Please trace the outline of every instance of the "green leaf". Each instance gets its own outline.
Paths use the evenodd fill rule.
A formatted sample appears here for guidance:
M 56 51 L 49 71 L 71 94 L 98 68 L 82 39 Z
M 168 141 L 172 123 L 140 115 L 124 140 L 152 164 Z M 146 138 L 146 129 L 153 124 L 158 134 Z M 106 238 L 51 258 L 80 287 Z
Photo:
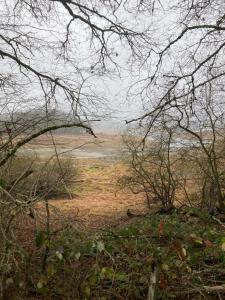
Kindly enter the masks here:
M 52 265 L 48 265 L 47 269 L 47 273 L 49 277 L 51 277 L 57 272 L 54 266 L 55 265 L 50 264 Z
M 35 238 L 36 244 L 37 247 L 41 247 L 45 244 L 46 236 L 46 235 L 44 231 L 37 231 L 36 234 Z
M 199 245 L 203 245 L 203 239 L 195 234 L 193 233 L 194 234 L 190 234 L 190 238 L 192 239 L 195 244 Z
M 89 286 L 86 286 L 84 289 L 84 295 L 89 298 L 91 293 L 91 290 Z
M 40 289 L 44 288 L 42 287 L 44 286 L 42 281 L 40 280 L 37 284 L 37 288 Z
M 95 286 L 98 282 L 99 277 L 97 273 L 93 272 L 95 273 L 93 273 L 89 276 L 88 281 L 91 286 Z
M 81 254 L 82 253 L 78 252 L 75 254 L 75 257 L 78 261 L 80 258 Z
M 161 266 L 163 271 L 168 271 L 169 269 L 169 268 L 168 264 L 163 263 L 162 266 Z
M 48 282 L 47 283 L 47 278 L 44 276 L 42 276 L 39 280 L 37 284 L 37 288 L 38 292 L 44 294 L 48 292 L 47 284 Z
M 118 281 L 126 281 L 127 279 L 127 274 L 120 272 L 119 274 L 118 272 L 114 274 L 114 279 Z
M 5 183 L 4 179 L 0 178 L 0 186 L 1 188 L 5 188 Z
M 109 279 L 113 279 L 114 275 L 114 270 L 112 268 L 104 267 L 103 267 L 101 271 L 101 277 L 104 278 Z
M 63 256 L 61 252 L 57 251 L 56 250 L 56 255 L 59 260 L 62 260 L 63 258 Z

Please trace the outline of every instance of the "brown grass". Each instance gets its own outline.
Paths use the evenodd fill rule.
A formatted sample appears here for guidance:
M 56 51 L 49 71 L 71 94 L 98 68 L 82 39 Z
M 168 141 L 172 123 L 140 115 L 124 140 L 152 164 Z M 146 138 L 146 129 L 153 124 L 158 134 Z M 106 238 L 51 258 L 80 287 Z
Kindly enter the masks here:
M 87 226 L 91 228 L 100 228 L 111 225 L 115 225 L 127 219 L 126 212 L 128 208 L 137 211 L 146 211 L 146 203 L 143 195 L 135 195 L 128 191 L 119 191 L 116 184 L 118 176 L 126 172 L 125 166 L 120 162 L 110 162 L 106 160 L 83 160 L 79 162 L 82 166 L 82 182 L 74 186 L 74 192 L 77 196 L 75 198 L 67 200 L 63 199 L 51 200 L 50 202 L 60 213 L 62 217 L 70 218 L 72 220 L 77 221 L 84 226 Z
M 120 159 L 116 159 L 110 156 L 96 159 L 84 158 L 74 159 L 74 164 L 78 164 L 80 170 L 81 176 L 69 189 L 68 197 L 53 199 L 49 200 L 51 211 L 51 220 L 52 228 L 58 229 L 66 224 L 71 226 L 75 226 L 79 228 L 84 228 L 92 230 L 105 228 L 111 226 L 116 226 L 129 220 L 126 213 L 128 208 L 135 212 L 144 213 L 147 211 L 147 204 L 144 195 L 134 195 L 128 190 L 119 190 L 117 183 L 118 177 L 126 173 L 127 169 Z M 56 136 L 55 140 L 60 152 L 65 147 L 76 147 L 83 143 L 92 142 L 93 138 L 88 136 L 78 136 L 74 137 L 68 136 Z M 113 153 L 120 151 L 121 141 L 120 137 L 111 135 L 107 136 L 101 135 L 98 141 L 104 145 L 109 153 L 111 148 Z M 49 137 L 45 136 L 34 141 L 29 147 L 36 149 L 42 148 L 50 149 L 51 141 Z M 23 235 L 30 236 L 33 231 L 33 220 L 28 216 L 23 218 L 21 226 L 24 228 Z M 37 203 L 37 216 L 38 224 L 44 224 L 45 220 L 45 214 L 44 203 Z M 86 146 L 89 150 L 98 151 L 99 145 L 91 144 Z

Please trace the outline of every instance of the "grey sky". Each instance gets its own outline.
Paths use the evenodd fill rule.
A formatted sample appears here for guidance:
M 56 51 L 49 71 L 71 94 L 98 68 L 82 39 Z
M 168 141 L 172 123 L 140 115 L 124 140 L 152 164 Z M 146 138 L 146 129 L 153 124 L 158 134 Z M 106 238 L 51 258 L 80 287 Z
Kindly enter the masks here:
M 169 1 L 165 0 L 157 1 L 153 15 L 151 10 L 143 12 L 137 17 L 136 13 L 132 10 L 132 6 L 136 4 L 136 0 L 126 2 L 130 7 L 129 13 L 121 7 L 116 13 L 118 18 L 131 28 L 142 29 L 149 27 L 148 36 L 149 45 L 139 44 L 139 49 L 142 54 L 134 59 L 130 55 L 130 49 L 124 42 L 120 42 L 117 38 L 112 38 L 108 45 L 110 56 L 116 64 L 115 66 L 108 58 L 106 64 L 106 72 L 102 73 L 101 65 L 96 61 L 96 50 L 98 42 L 90 40 L 87 28 L 79 22 L 74 22 L 70 28 L 71 35 L 66 50 L 68 57 L 64 56 L 61 46 L 65 38 L 65 28 L 71 18 L 61 6 L 57 5 L 56 12 L 49 12 L 49 20 L 44 23 L 31 17 L 28 12 L 24 14 L 22 19 L 18 20 L 18 31 L 29 34 L 30 40 L 24 38 L 23 42 L 29 46 L 32 42 L 32 54 L 23 47 L 21 57 L 29 64 L 55 77 L 64 78 L 75 90 L 81 86 L 83 79 L 89 78 L 86 82 L 83 89 L 84 94 L 81 98 L 82 104 L 88 116 L 105 118 L 104 122 L 98 124 L 98 130 L 119 128 L 123 127 L 124 120 L 134 118 L 148 110 L 157 103 L 157 99 L 163 94 L 168 80 L 161 77 L 163 73 L 179 72 L 179 65 L 183 66 L 183 72 L 189 69 L 188 59 L 189 52 L 184 56 L 182 51 L 186 45 L 190 45 L 190 36 L 186 37 L 169 51 L 161 67 L 161 71 L 157 85 L 149 85 L 149 79 L 154 72 L 158 56 L 153 51 L 146 61 L 146 56 L 151 49 L 157 50 L 161 49 L 181 31 L 179 24 L 182 8 L 174 10 L 172 6 L 180 2 L 177 0 Z M 31 106 L 37 106 L 46 101 L 43 97 L 38 80 L 33 75 L 29 78 L 20 73 L 19 68 L 7 60 L 1 60 L 1 70 L 15 77 L 15 81 L 19 82 L 25 86 L 17 86 L 22 92 L 17 98 L 11 99 L 11 90 L 16 87 L 8 86 L 5 92 L 0 94 L 0 100 L 4 102 L 6 98 L 10 103 L 6 109 L 27 109 L 27 102 Z M 11 0 L 8 4 L 8 9 L 0 11 L 2 21 L 1 32 L 12 37 L 12 32 L 4 26 L 4 22 L 13 25 L 14 19 L 10 5 L 15 2 Z M 64 95 L 58 92 L 56 101 L 60 109 L 69 109 L 69 102 L 64 101 Z M 9 46 L 0 40 L 0 48 L 9 50 Z M 209 17 L 213 23 L 216 18 L 217 11 L 215 7 L 215 17 L 212 13 Z M 192 45 L 200 37 L 192 35 Z M 6 8 L 4 1 L 0 1 L 0 8 Z M 54 101 L 48 99 L 52 106 L 56 105 Z M 102 13 L 107 12 L 103 9 Z

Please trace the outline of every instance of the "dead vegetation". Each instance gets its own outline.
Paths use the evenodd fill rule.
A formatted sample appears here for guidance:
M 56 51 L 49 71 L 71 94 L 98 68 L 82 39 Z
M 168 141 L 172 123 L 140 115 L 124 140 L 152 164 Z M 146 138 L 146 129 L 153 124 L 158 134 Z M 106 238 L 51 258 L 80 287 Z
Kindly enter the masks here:
M 118 178 L 128 178 L 132 173 L 127 160 L 97 159 L 83 159 L 78 161 L 72 160 L 62 161 L 61 167 L 65 167 L 65 175 L 69 169 L 70 176 L 66 177 L 68 199 L 43 197 L 43 201 L 30 204 L 15 212 L 11 209 L 9 214 L 13 217 L 10 223 L 10 234 L 7 242 L 1 249 L 1 253 L 7 253 L 4 260 L 11 267 L 3 272 L 2 276 L 5 297 L 14 298 L 19 295 L 25 299 L 32 299 L 40 297 L 47 300 L 51 298 L 64 299 L 71 297 L 75 299 L 97 299 L 101 297 L 108 299 L 141 299 L 146 298 L 149 291 L 150 277 L 153 264 L 157 263 L 157 284 L 154 289 L 158 299 L 183 299 L 194 299 L 198 297 L 203 300 L 205 294 L 210 295 L 211 299 L 216 299 L 224 294 L 222 280 L 224 260 L 223 220 L 219 223 L 201 210 L 187 207 L 180 210 L 173 210 L 172 215 L 150 213 L 146 200 L 146 191 L 142 190 L 137 195 L 125 187 L 121 190 L 118 184 Z M 155 172 L 152 166 L 159 167 L 158 161 L 155 157 L 162 158 L 159 151 L 155 151 L 156 157 L 151 152 L 142 154 L 142 168 L 152 167 L 146 171 L 152 181 L 159 175 L 164 173 Z M 44 174 L 55 174 L 50 182 L 54 185 L 56 174 L 61 174 L 58 163 L 54 161 L 55 165 L 51 165 L 44 171 L 43 164 L 38 165 L 38 178 Z M 153 200 L 151 207 L 157 211 L 158 203 L 149 192 L 149 201 Z M 158 188 L 162 187 L 159 183 L 167 184 L 168 177 L 164 174 L 163 181 L 156 181 Z M 56 185 L 56 191 L 60 192 L 64 191 L 64 183 L 59 180 L 61 185 Z M 17 179 L 16 167 L 7 168 Z M 173 165 L 173 156 L 171 153 L 171 171 L 176 165 L 176 171 L 179 164 Z M 165 171 L 168 161 L 163 161 L 161 172 Z M 179 283 L 183 288 L 177 288 L 177 274 L 179 274 Z M 70 170 L 75 163 L 76 167 L 72 177 Z M 22 183 L 20 187 L 15 195 L 21 195 Z M 196 201 L 190 201 L 190 206 L 196 206 Z M 17 160 L 20 171 L 22 161 Z M 127 214 L 128 210 L 133 215 L 131 219 Z M 181 165 L 187 171 L 184 160 Z M 194 172 L 194 167 L 189 164 L 189 168 Z M 190 189 L 187 185 L 187 192 L 193 194 Z M 176 196 L 172 205 L 177 205 Z M 151 176 L 150 170 L 154 171 L 155 176 Z M 37 270 L 31 275 L 30 269 Z M 210 277 L 205 276 L 210 269 Z M 149 164 L 153 156 L 153 165 Z M 27 162 L 25 169 L 31 164 Z M 47 194 L 39 194 L 39 198 Z M 11 178 L 7 173 L 5 178 Z M 12 267 L 15 271 L 13 276 Z
M 119 0 L 101 0 L 95 1 L 77 0 L 12 0 L 0 2 L 0 111 L 0 300 L 16 299 L 100 300 L 135 299 L 157 300 L 170 299 L 223 299 L 225 294 L 225 239 L 224 235 L 225 195 L 225 123 L 224 86 L 225 18 L 223 0 L 139 0 L 135 1 Z M 119 120 L 125 115 L 129 118 L 125 121 L 127 128 L 125 160 L 117 159 L 119 149 L 123 147 L 116 138 L 110 142 L 111 137 L 103 144 L 99 142 L 93 129 L 104 117 Z M 62 137 L 60 153 L 54 132 L 76 134 L 76 142 L 68 147 Z M 79 172 L 75 160 L 67 157 L 75 155 L 85 158 L 83 152 L 89 161 L 80 161 Z M 118 99 L 128 99 L 128 113 L 119 105 Z M 91 142 L 80 136 L 83 132 L 93 137 Z

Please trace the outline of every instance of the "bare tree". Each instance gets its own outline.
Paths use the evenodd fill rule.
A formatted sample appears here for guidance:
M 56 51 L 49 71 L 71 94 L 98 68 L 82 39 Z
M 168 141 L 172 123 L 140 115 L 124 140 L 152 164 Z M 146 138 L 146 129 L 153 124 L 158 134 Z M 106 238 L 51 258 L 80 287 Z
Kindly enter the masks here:
M 204 205 L 208 203 L 208 208 L 213 211 L 217 203 L 222 211 L 224 211 L 224 173 L 223 169 L 224 161 L 224 123 L 224 117 L 223 104 L 221 108 L 220 102 L 221 92 L 219 95 L 219 99 L 214 99 L 217 97 L 215 87 L 213 90 L 211 83 L 208 83 L 202 91 L 202 97 L 197 99 L 199 100 L 195 103 L 191 105 L 188 102 L 184 108 L 177 107 L 177 114 L 176 118 L 178 126 L 190 137 L 190 143 L 193 143 L 194 148 L 200 150 L 200 158 L 197 154 L 196 159 L 202 170 L 204 175 L 203 176 L 204 180 L 202 190 L 203 188 L 202 196 Z
M 163 211 L 167 212 L 174 208 L 174 203 L 178 185 L 178 181 L 176 177 L 174 156 L 172 152 L 173 140 L 173 136 L 174 132 L 167 126 L 164 118 L 154 126 L 154 133 L 152 130 L 151 135 L 155 139 L 146 140 L 144 144 L 141 142 L 140 137 L 125 137 L 124 140 L 125 145 L 128 152 L 128 159 L 130 167 L 130 174 L 126 175 L 119 179 L 121 186 L 129 187 L 134 194 L 143 193 L 145 194 L 149 208 L 150 208 L 153 203 L 160 204 Z
M 224 45 L 225 20 L 223 8 L 223 1 L 217 0 L 195 1 L 181 0 L 179 1 L 171 1 L 170 5 L 165 6 L 166 13 L 170 15 L 170 13 L 173 20 L 172 25 L 173 30 L 165 34 L 162 34 L 163 42 L 154 49 L 155 67 L 150 68 L 146 77 L 142 79 L 141 91 L 144 97 L 153 91 L 153 87 L 160 85 L 161 91 L 157 90 L 156 98 L 152 104 L 156 107 L 139 118 L 146 117 L 173 103 L 175 97 L 177 101 L 181 101 L 183 97 L 189 97 L 189 101 L 194 101 L 196 93 L 205 85 L 209 82 L 216 83 L 220 82 L 224 77 Z M 175 10 L 176 16 L 172 15 Z M 169 43 L 164 42 L 169 40 Z
M 223 118 L 219 117 L 218 110 L 224 111 L 224 87 L 223 83 L 225 74 L 224 62 L 225 46 L 225 19 L 223 5 L 223 1 L 217 0 L 196 1 L 180 0 L 171 2 L 162 1 L 163 8 L 160 15 L 159 10 L 155 13 L 157 23 L 157 13 L 158 15 L 158 22 L 156 26 L 158 35 L 155 36 L 159 41 L 149 53 L 149 58 L 144 62 L 147 64 L 146 71 L 138 82 L 131 87 L 128 96 L 133 96 L 143 102 L 144 113 L 138 117 L 128 121 L 126 123 L 139 122 L 145 129 L 144 141 L 149 135 L 154 125 L 161 116 L 166 113 L 173 115 L 175 120 L 177 115 L 181 118 L 178 124 L 187 134 L 189 129 L 192 131 L 192 137 L 198 141 L 203 151 L 208 158 L 213 179 L 214 185 L 217 191 L 217 200 L 220 204 L 220 208 L 224 211 L 223 196 L 217 178 L 219 177 L 217 167 L 218 160 L 215 148 L 215 144 L 219 138 L 218 129 L 215 133 L 219 121 L 224 122 Z M 196 128 L 190 128 L 190 121 L 194 119 L 197 124 L 210 129 L 212 139 L 207 146 Z M 198 120 L 202 110 L 203 109 L 203 114 L 208 122 L 208 124 L 204 124 L 203 120 Z M 212 94 L 210 97 L 215 101 L 211 101 L 205 91 L 210 87 Z M 164 12 L 171 17 L 171 24 L 164 16 Z M 162 31 L 162 25 L 168 26 L 168 31 Z M 200 106 L 205 102 L 204 108 Z
M 1 174 L 16 155 L 17 151 L 26 144 L 45 133 L 64 128 L 78 127 L 94 135 L 91 125 L 102 115 L 98 111 L 106 98 L 98 86 L 102 77 L 108 77 L 118 75 L 120 70 L 120 51 L 126 50 L 126 58 L 132 57 L 137 60 L 142 56 L 140 44 L 149 43 L 143 30 L 137 26 L 139 19 L 138 3 L 130 4 L 126 1 L 102 0 L 98 1 L 76 0 L 3 0 L 0 4 L 0 119 L 0 162 Z M 26 214 L 38 198 L 29 196 L 29 192 L 24 199 L 23 193 L 13 193 L 17 185 L 32 175 L 32 169 L 27 167 L 15 178 L 10 178 L 14 186 L 8 188 L 4 182 L 4 178 L 0 178 L 0 204 L 1 208 L 0 221 L 0 235 L 3 242 L 0 247 L 1 257 L 1 269 L 6 270 L 0 273 L 0 295 L 1 299 L 7 299 L 6 288 L 6 281 L 10 272 L 5 266 L 13 265 L 16 260 L 14 254 L 19 255 L 18 245 L 15 240 L 12 224 L 18 214 Z M 46 237 L 50 239 L 49 217 L 50 213 L 49 204 L 46 199 Z M 61 111 L 67 116 L 59 121 L 57 115 L 52 115 L 52 110 Z M 46 245 L 45 260 L 50 247 Z
M 171 16 L 172 22 L 171 26 L 166 18 L 165 25 L 170 26 L 166 32 L 158 31 L 155 37 L 161 41 L 149 52 L 149 61 L 146 59 L 147 67 L 147 72 L 143 72 L 143 76 L 134 86 L 135 90 L 138 87 L 134 94 L 136 99 L 139 97 L 144 103 L 145 113 L 139 117 L 130 121 L 140 121 L 149 118 L 149 124 L 166 108 L 175 103 L 182 103 L 183 99 L 188 100 L 190 104 L 197 99 L 199 91 L 210 81 L 212 85 L 221 83 L 225 75 L 224 62 L 224 52 L 225 46 L 224 42 L 225 24 L 225 20 L 223 6 L 223 1 L 219 0 L 194 1 L 182 0 L 177 1 L 172 1 L 168 4 L 163 0 L 164 10 L 161 14 L 164 18 L 165 14 Z M 156 22 L 158 30 L 162 26 L 163 18 Z M 130 88 L 130 96 L 134 89 Z
M 50 125 L 49 118 L 51 109 L 60 108 L 70 113 L 67 122 L 61 123 L 60 127 L 83 127 L 93 135 L 88 119 L 96 120 L 96 108 L 104 99 L 96 88 L 94 82 L 97 78 L 118 70 L 118 53 L 122 45 L 126 44 L 129 55 L 140 56 L 140 43 L 145 41 L 145 35 L 142 31 L 134 31 L 135 19 L 130 20 L 132 13 L 118 1 L 83 1 L 61 0 L 37 1 L 14 0 L 1 2 L 0 41 L 0 61 L 1 67 L 0 82 L 1 134 L 2 140 L 0 165 L 4 164 L 19 148 L 32 139 L 44 133 L 57 129 L 59 127 Z M 39 123 L 43 121 L 43 115 L 33 118 L 23 118 L 21 112 L 29 114 L 31 109 L 37 109 L 41 107 L 45 112 L 45 125 L 40 129 Z

